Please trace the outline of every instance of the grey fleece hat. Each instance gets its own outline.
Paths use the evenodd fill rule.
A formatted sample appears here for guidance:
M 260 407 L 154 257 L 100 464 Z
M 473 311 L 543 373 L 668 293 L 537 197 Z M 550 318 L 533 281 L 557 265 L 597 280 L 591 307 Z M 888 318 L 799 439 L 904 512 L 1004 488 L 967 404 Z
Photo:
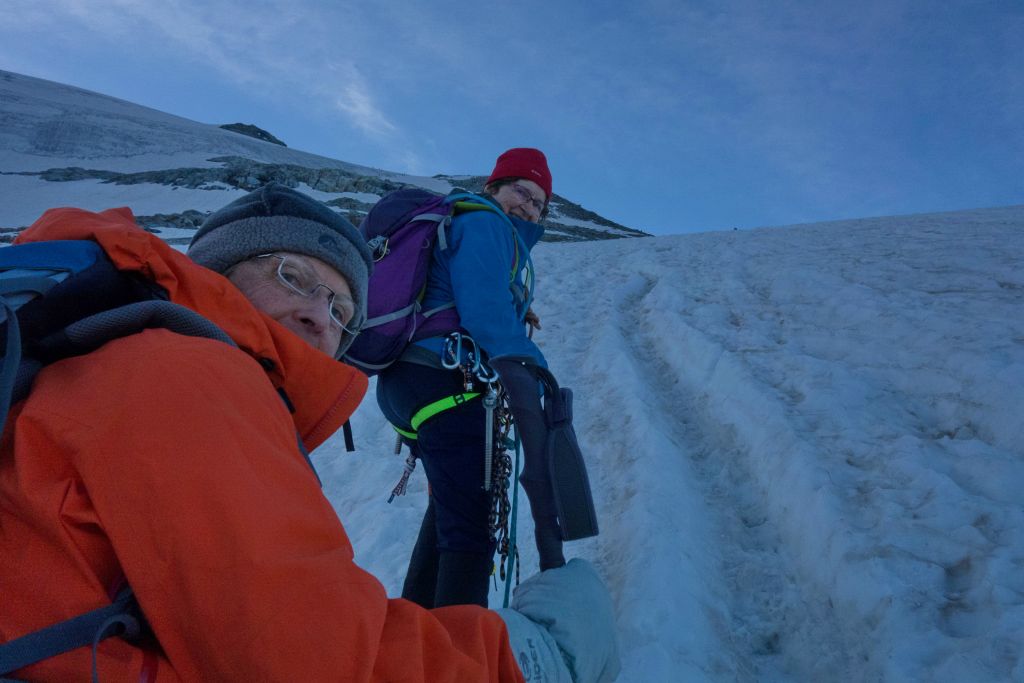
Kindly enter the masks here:
M 276 251 L 288 251 L 315 257 L 335 268 L 349 283 L 355 304 L 355 312 L 351 325 L 358 329 L 366 320 L 367 285 L 373 262 L 371 253 L 360 233 L 351 223 L 321 202 L 276 182 L 271 182 L 223 207 L 209 216 L 192 238 L 187 253 L 195 262 L 221 274 L 236 264 L 258 255 Z M 354 335 L 344 334 L 337 353 L 339 357 L 353 341 Z

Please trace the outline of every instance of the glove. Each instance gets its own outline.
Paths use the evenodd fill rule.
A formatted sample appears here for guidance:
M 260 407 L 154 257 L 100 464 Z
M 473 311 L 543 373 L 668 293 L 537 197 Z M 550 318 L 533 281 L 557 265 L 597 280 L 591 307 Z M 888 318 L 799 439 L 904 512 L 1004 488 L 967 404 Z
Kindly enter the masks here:
M 535 528 L 535 540 L 542 571 L 565 565 L 562 547 L 562 534 L 559 524 L 546 448 L 548 432 L 540 399 L 540 384 L 532 368 L 515 359 L 499 358 L 490 362 L 493 369 L 497 371 L 509 396 L 510 406 L 523 446 L 525 464 L 520 479 L 529 500 Z
M 497 610 L 507 624 L 511 644 L 525 679 L 531 683 L 612 683 L 621 670 L 611 598 L 603 582 L 591 564 L 575 557 L 563 567 L 549 570 L 536 575 L 521 584 L 515 591 L 511 609 Z

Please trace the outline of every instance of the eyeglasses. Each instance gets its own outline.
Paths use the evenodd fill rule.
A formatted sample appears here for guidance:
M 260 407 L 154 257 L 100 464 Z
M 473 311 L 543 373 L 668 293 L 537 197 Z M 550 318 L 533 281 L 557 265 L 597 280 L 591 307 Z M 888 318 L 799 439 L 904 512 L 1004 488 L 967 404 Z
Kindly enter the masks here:
M 338 326 L 346 333 L 354 335 L 359 332 L 358 326 L 348 327 L 345 322 L 351 321 L 355 313 L 355 305 L 351 298 L 339 295 L 327 285 L 319 281 L 319 277 L 310 265 L 296 258 L 274 254 L 264 254 L 253 257 L 257 259 L 272 258 L 279 260 L 276 271 L 277 282 L 293 293 L 307 299 L 315 296 L 318 289 L 322 287 L 328 292 L 328 309 L 331 323 Z
M 534 197 L 526 187 L 514 182 L 509 184 L 510 189 L 518 196 L 522 204 L 528 204 L 532 206 L 538 216 L 543 217 L 545 213 L 545 202 Z

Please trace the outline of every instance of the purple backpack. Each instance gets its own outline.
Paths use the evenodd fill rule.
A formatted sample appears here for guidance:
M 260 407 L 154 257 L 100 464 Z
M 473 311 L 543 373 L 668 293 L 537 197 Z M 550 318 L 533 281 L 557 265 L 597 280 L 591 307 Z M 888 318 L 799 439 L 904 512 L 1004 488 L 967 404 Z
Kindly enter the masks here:
M 387 194 L 365 216 L 359 228 L 373 254 L 375 262 L 368 286 L 367 321 L 345 355 L 345 360 L 372 376 L 395 362 L 410 342 L 460 329 L 460 320 L 453 301 L 425 312 L 421 307 L 434 245 L 439 242 L 446 249 L 446 230 L 456 210 L 459 199 L 473 197 L 462 193 L 443 196 L 418 188 L 407 188 Z M 474 203 L 471 208 L 489 208 Z

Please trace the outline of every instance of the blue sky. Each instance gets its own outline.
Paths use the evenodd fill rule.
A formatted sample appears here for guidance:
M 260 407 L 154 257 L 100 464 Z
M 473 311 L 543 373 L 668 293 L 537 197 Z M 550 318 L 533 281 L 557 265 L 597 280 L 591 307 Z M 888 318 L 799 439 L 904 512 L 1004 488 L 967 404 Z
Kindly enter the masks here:
M 548 152 L 556 192 L 627 226 L 667 234 L 1024 203 L 1024 1 L 910 0 L 819 1 L 764 0 L 606 2 L 602 0 L 497 3 L 425 2 L 126 0 L 0 0 L 0 68 L 98 91 L 206 123 L 254 122 L 296 148 L 387 170 L 426 175 L 488 173 L 497 154 L 510 146 L 537 146 Z

